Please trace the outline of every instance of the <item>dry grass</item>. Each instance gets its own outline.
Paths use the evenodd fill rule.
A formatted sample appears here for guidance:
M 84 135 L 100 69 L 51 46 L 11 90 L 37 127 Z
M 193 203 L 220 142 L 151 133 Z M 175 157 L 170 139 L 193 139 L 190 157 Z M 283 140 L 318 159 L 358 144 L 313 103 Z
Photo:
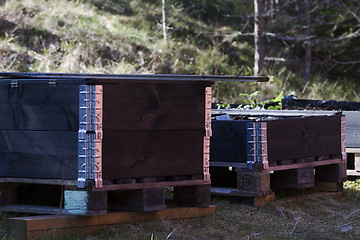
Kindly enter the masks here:
M 346 182 L 343 194 L 326 194 L 321 196 L 317 195 L 313 197 L 283 198 L 277 198 L 261 207 L 255 208 L 248 206 L 239 204 L 238 199 L 223 197 L 213 197 L 212 204 L 217 205 L 218 209 L 214 215 L 205 218 L 149 222 L 145 223 L 135 223 L 123 224 L 109 228 L 95 234 L 83 236 L 81 235 L 70 235 L 64 239 L 81 239 L 90 240 L 107 239 L 111 240 L 120 239 L 179 239 L 196 240 L 200 239 L 204 240 L 223 239 L 307 239 L 360 239 L 360 191 L 357 190 L 359 186 L 360 181 L 356 182 Z

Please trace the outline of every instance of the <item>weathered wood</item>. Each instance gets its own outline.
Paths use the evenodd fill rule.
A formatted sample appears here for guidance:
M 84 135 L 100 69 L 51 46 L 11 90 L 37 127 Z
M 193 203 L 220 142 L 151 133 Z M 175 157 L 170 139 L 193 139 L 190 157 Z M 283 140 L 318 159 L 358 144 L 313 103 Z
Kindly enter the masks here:
M 123 191 L 114 191 L 108 193 L 109 201 L 109 208 L 112 210 L 139 211 L 144 212 L 162 210 L 166 208 L 165 201 L 165 193 L 164 188 L 149 188 L 147 189 L 142 189 Z
M 125 131 L 130 130 L 134 131 L 145 130 L 204 130 L 205 91 L 204 86 L 197 84 L 147 84 L 128 84 L 104 85 L 104 113 L 103 117 L 104 131 Z
M 250 197 L 263 196 L 272 194 L 272 191 L 270 187 L 270 173 L 268 172 L 261 172 L 253 171 L 245 169 L 238 169 L 237 176 L 237 189 L 242 192 L 242 196 L 246 197 Z
M 303 158 L 313 156 L 333 155 L 341 153 L 341 116 L 332 116 L 330 117 L 313 117 L 297 119 L 281 119 L 267 122 L 268 155 L 268 162 L 275 161 Z
M 318 166 L 315 169 L 315 181 L 318 182 L 342 182 L 346 181 L 346 173 L 347 165 L 346 161 L 343 161 L 337 164 L 332 164 L 328 165 Z
M 296 164 L 279 166 L 269 167 L 268 171 L 279 171 L 293 169 L 311 167 L 316 166 L 320 166 L 334 164 L 338 164 L 342 162 L 343 162 L 343 160 L 339 158 L 340 159 L 334 159 L 319 161 L 312 162 L 298 163 Z
M 203 174 L 203 130 L 196 131 L 132 131 L 110 132 L 104 132 L 103 149 L 103 179 L 110 179 L 148 177 L 179 175 L 192 175 Z
M 272 194 L 260 196 L 248 197 L 241 197 L 241 202 L 248 205 L 255 207 L 258 207 L 266 203 L 275 199 L 275 193 L 272 193 Z
M 316 183 L 315 181 L 315 187 L 320 190 L 322 191 L 335 192 L 339 192 L 343 190 L 343 182 L 321 182 L 317 181 Z
M 17 239 L 36 239 L 48 236 L 53 237 L 60 237 L 70 233 L 78 233 L 85 234 L 100 230 L 116 224 L 132 222 L 141 222 L 161 220 L 181 219 L 205 217 L 212 215 L 216 210 L 216 206 L 210 206 L 208 207 L 195 207 L 169 208 L 164 210 L 151 212 L 125 212 L 109 213 L 105 215 L 89 217 L 67 216 L 35 216 L 12 218 L 8 219 L 7 228 L 8 236 Z
M 314 177 L 315 173 L 314 171 L 314 167 L 308 167 L 306 168 L 302 168 L 294 169 L 283 171 L 278 171 L 274 172 L 271 176 L 271 186 L 273 190 L 275 189 L 282 188 L 295 189 L 299 189 L 313 187 L 314 185 Z
M 64 210 L 67 214 L 74 215 L 92 216 L 93 215 L 102 215 L 107 213 L 107 192 L 97 192 L 91 191 L 90 186 L 89 189 L 84 189 L 86 190 L 80 189 L 72 188 L 64 190 L 64 198 L 65 202 L 64 206 Z
M 174 195 L 173 200 L 179 204 L 181 206 L 203 207 L 207 207 L 210 206 L 211 197 L 210 184 L 206 185 L 198 186 L 178 186 L 174 187 Z
M 104 185 L 100 188 L 97 188 L 93 187 L 92 191 L 107 191 L 126 190 L 130 190 L 152 188 L 168 187 L 175 186 L 183 186 L 202 185 L 206 185 L 210 183 L 210 181 L 205 181 L 202 179 L 194 179 L 192 180 L 168 181 L 159 182 L 139 183 L 119 184 Z

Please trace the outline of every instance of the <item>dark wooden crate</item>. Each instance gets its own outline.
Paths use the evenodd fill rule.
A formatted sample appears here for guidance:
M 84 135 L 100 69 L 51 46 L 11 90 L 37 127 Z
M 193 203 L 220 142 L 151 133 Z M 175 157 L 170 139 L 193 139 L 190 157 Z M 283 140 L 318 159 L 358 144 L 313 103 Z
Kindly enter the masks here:
M 348 176 L 358 178 L 360 175 L 360 154 L 359 156 L 360 148 L 360 103 L 358 102 L 337 101 L 331 100 L 326 101 L 316 100 L 292 99 L 282 99 L 282 105 L 284 109 L 307 109 L 330 110 L 341 110 L 345 116 L 346 120 L 346 150 L 348 157 L 348 170 L 347 172 Z
M 7 192 L 13 192 L 13 196 L 21 197 L 17 192 L 20 186 L 27 185 L 46 189 L 46 186 L 63 186 L 58 202 L 64 201 L 64 213 L 87 215 L 103 213 L 107 210 L 107 191 L 119 191 L 130 197 L 119 201 L 125 205 L 124 201 L 139 201 L 139 210 L 148 211 L 156 208 L 155 198 L 148 197 L 150 192 L 163 191 L 165 187 L 180 186 L 184 188 L 209 185 L 209 147 L 211 106 L 211 81 L 196 80 L 187 80 L 190 76 L 185 76 L 186 81 L 179 80 L 173 81 L 173 75 L 166 80 L 153 76 L 150 80 L 135 76 L 130 77 L 125 75 L 115 77 L 111 76 L 70 75 L 65 77 L 49 76 L 37 78 L 29 74 L 29 78 L 0 78 L 0 171 L 0 182 L 6 185 Z M 97 91 L 101 91 L 101 95 L 96 95 L 96 101 L 98 128 L 82 130 L 81 124 L 84 120 L 80 112 L 84 102 L 80 96 L 81 86 L 88 88 L 95 86 Z M 80 142 L 82 133 L 96 137 L 94 148 L 96 158 L 94 176 L 85 178 L 83 185 L 79 183 L 81 168 L 79 157 L 81 153 Z M 73 208 L 80 196 L 89 200 L 80 208 L 82 212 L 66 211 L 67 207 Z M 3 210 L 11 210 L 11 206 L 3 206 Z M 16 200 L 10 204 L 23 204 Z M 160 197 L 160 203 L 165 202 L 164 197 Z M 17 210 L 22 211 L 18 206 Z
M 212 192 L 216 194 L 240 196 L 247 199 L 251 198 L 252 202 L 256 202 L 256 198 L 270 196 L 275 189 L 282 188 L 302 189 L 316 186 L 315 182 L 331 182 L 335 184 L 341 183 L 346 180 L 345 128 L 345 118 L 340 115 L 308 117 L 297 118 L 293 117 L 282 118 L 278 116 L 269 120 L 264 120 L 260 118 L 252 120 L 212 120 L 213 134 L 211 141 L 211 160 Z

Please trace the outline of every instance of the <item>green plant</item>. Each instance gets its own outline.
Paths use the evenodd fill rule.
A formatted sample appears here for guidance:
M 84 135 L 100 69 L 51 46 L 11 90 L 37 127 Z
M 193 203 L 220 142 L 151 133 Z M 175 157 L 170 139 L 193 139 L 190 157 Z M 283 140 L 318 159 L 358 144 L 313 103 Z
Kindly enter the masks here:
M 259 101 L 257 96 L 260 92 L 261 91 L 256 91 L 250 94 L 239 94 L 239 96 L 245 98 L 244 100 L 245 104 L 239 106 L 238 108 L 257 109 L 269 109 L 278 110 L 282 108 L 281 101 L 283 97 L 283 93 L 282 91 L 279 95 L 272 99 L 263 101 Z

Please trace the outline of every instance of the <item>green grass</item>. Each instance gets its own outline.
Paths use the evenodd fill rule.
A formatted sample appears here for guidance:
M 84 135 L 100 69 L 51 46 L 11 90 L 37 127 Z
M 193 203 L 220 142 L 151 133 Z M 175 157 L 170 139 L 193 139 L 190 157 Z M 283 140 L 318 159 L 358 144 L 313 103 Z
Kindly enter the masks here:
M 239 37 L 238 31 L 250 31 L 252 27 L 246 24 L 248 11 L 252 8 L 252 4 L 244 4 L 243 1 L 224 0 L 220 3 L 204 1 L 168 1 L 169 23 L 169 41 L 166 45 L 163 40 L 161 25 L 161 1 L 149 0 L 144 1 L 80 0 L 76 1 L 58 0 L 54 1 L 36 0 L 28 0 L 24 1 L 14 0 L 0 3 L 0 71 L 66 72 L 83 73 L 154 73 L 228 75 L 253 75 L 253 45 L 251 37 Z M 360 101 L 360 96 L 353 90 L 358 87 L 352 80 L 340 78 L 335 82 L 324 79 L 321 75 L 313 75 L 303 94 L 304 84 L 302 78 L 280 63 L 266 63 L 266 75 L 270 76 L 272 82 L 263 84 L 218 83 L 213 87 L 214 102 L 240 103 L 239 94 L 260 91 L 259 101 L 274 98 L 282 91 L 285 95 L 294 94 L 301 98 L 316 99 L 328 99 L 354 101 Z M 224 15 L 237 16 L 224 18 Z

